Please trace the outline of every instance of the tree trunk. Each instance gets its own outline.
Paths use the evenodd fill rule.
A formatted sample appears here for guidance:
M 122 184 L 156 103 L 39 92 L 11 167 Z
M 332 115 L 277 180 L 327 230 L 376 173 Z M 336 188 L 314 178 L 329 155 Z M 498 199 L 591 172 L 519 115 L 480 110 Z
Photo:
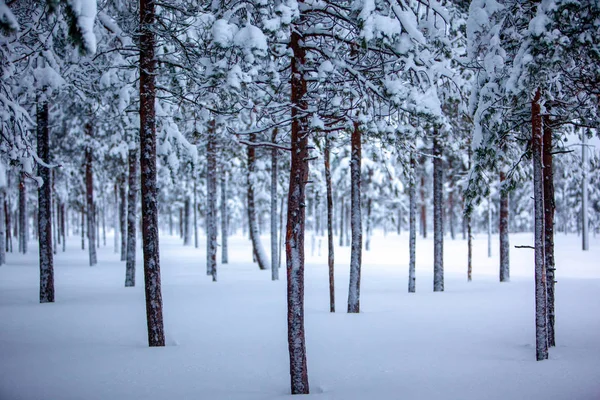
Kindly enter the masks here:
M 119 249 L 120 237 L 119 239 L 120 230 L 119 221 L 120 223 L 119 212 L 119 185 L 118 178 L 114 185 L 114 199 L 115 203 L 113 220 L 114 232 L 114 253 L 117 254 L 119 253 Z
M 339 226 L 340 228 L 339 231 L 339 245 L 341 248 L 344 244 L 344 234 L 345 228 L 344 230 L 345 224 L 344 218 L 345 210 L 345 200 L 344 196 L 341 196 L 340 199 Z
M 345 216 L 344 221 L 345 225 L 344 230 L 345 228 L 345 245 L 346 247 L 350 247 L 351 238 L 350 229 L 351 216 L 350 215 L 350 206 L 346 202 L 345 207 Z
M 367 199 L 366 216 L 366 234 L 365 249 L 366 251 L 370 251 L 370 244 L 372 232 L 372 223 L 371 219 L 372 207 L 372 200 L 370 197 Z
M 587 251 L 589 250 L 589 226 L 588 203 L 588 158 L 587 137 L 586 133 L 582 129 L 582 200 L 582 217 L 581 221 L 582 243 L 582 250 Z
M 183 207 L 180 207 L 179 212 L 179 234 L 181 239 L 185 238 L 184 237 L 184 216 Z
M 154 31 L 155 15 L 155 0 L 140 0 L 140 127 L 140 155 L 143 245 L 146 309 L 149 346 L 164 346 L 165 342 L 163 322 L 161 285 L 159 251 L 158 218 L 158 203 L 156 152 L 155 97 L 155 72 L 156 60 L 154 55 L 155 45 Z
M 65 252 L 66 250 L 66 236 L 67 228 L 65 223 L 66 219 L 66 206 L 63 202 L 61 205 L 60 221 L 62 238 L 62 251 Z
M 410 163 L 409 198 L 409 273 L 408 292 L 413 294 L 416 290 L 416 275 L 415 271 L 416 263 L 416 214 L 417 210 L 416 187 L 416 160 L 413 152 L 411 154 Z
M 488 214 L 488 222 L 487 226 L 488 230 L 488 258 L 492 258 L 492 199 L 491 194 L 490 194 L 487 200 L 488 202 L 488 206 L 487 210 Z
M 508 282 L 510 279 L 509 245 L 509 196 L 507 191 L 503 187 L 506 177 L 504 172 L 500 172 L 500 180 L 501 184 L 500 191 L 500 202 L 499 225 L 499 245 L 500 265 L 499 278 L 500 282 Z
M 352 236 L 351 249 L 350 272 L 348 303 L 348 313 L 356 313 L 360 312 L 360 288 L 361 270 L 362 248 L 362 232 L 361 209 L 361 133 L 358 121 L 355 121 L 353 131 L 351 137 L 351 159 L 350 163 L 351 175 L 351 232 Z
M 119 182 L 120 192 L 120 210 L 119 210 L 121 238 L 121 261 L 126 261 L 127 257 L 127 195 L 127 191 L 125 177 L 123 174 Z
M 272 280 L 278 280 L 279 276 L 278 267 L 279 263 L 278 256 L 278 227 L 277 218 L 278 214 L 277 205 L 277 186 L 278 170 L 277 166 L 278 156 L 278 152 L 276 148 L 272 148 L 271 153 L 271 210 L 270 218 L 271 226 L 271 275 Z M 272 142 L 276 144 L 277 136 L 277 129 L 275 128 L 272 134 Z
M 220 204 L 221 212 L 221 264 L 228 264 L 228 219 L 227 196 L 227 173 L 223 167 L 221 179 L 221 206 Z
M 248 168 L 247 181 L 247 203 L 248 223 L 248 227 L 253 249 L 253 254 L 261 270 L 266 270 L 269 264 L 261 242 L 258 228 L 255 204 L 254 188 L 253 180 L 255 179 L 254 175 L 256 155 L 254 146 L 248 146 L 247 151 Z M 251 134 L 249 138 L 251 142 L 256 142 L 256 134 Z
M 135 287 L 136 254 L 136 214 L 137 202 L 138 180 L 138 174 L 137 170 L 138 160 L 137 154 L 138 152 L 136 148 L 130 148 L 128 154 L 128 162 L 129 166 L 128 177 L 127 221 L 127 243 L 126 266 L 126 272 L 125 287 Z
M 27 253 L 27 229 L 28 231 L 27 222 L 27 204 L 26 191 L 25 176 L 22 172 L 20 175 L 19 190 L 19 252 L 25 254 Z
M 421 212 L 420 217 L 421 221 L 420 223 L 421 229 L 421 233 L 423 238 L 427 238 L 427 214 L 426 195 L 426 191 L 425 184 L 426 186 L 425 171 L 425 159 L 426 158 L 422 157 L 421 162 L 423 167 L 423 171 L 421 173 L 421 181 L 420 193 L 421 201 Z
M 288 207 L 286 237 L 287 302 L 288 310 L 288 340 L 290 361 L 291 394 L 309 394 L 309 388 L 305 342 L 304 317 L 304 247 L 305 225 L 305 188 L 308 178 L 309 166 L 308 162 L 309 156 L 308 140 L 309 130 L 306 95 L 307 91 L 307 83 L 303 75 L 306 53 L 302 43 L 302 8 L 300 7 L 299 24 L 291 29 L 290 47 L 292 51 L 290 85 L 291 83 L 291 113 L 292 117 L 291 136 L 291 157 L 290 182 L 288 194 Z M 303 4 L 303 0 L 298 1 Z
M 169 235 L 172 236 L 173 236 L 173 219 L 172 206 L 169 206 L 168 213 L 170 214 L 168 215 L 169 221 Z
M 327 195 L 327 222 L 328 244 L 328 260 L 329 280 L 330 312 L 335 312 L 335 291 L 334 268 L 334 248 L 333 225 L 333 201 L 332 184 L 330 162 L 330 148 L 331 144 L 329 138 L 326 134 L 325 138 L 324 159 L 325 176 Z
M 212 276 L 213 283 L 217 281 L 217 190 L 217 160 L 216 123 L 213 119 L 209 124 L 207 146 L 207 211 L 206 215 L 207 233 L 207 274 Z
M 89 263 L 91 267 L 97 264 L 96 245 L 95 212 L 93 178 L 93 163 L 92 144 L 87 144 L 85 151 L 85 168 L 86 190 L 87 231 L 88 235 L 88 241 Z M 86 133 L 89 139 L 93 137 L 92 125 L 88 122 L 86 125 Z
M 555 346 L 555 309 L 554 305 L 555 301 L 555 271 L 554 248 L 554 222 L 555 202 L 554 191 L 552 141 L 553 130 L 552 130 L 550 117 L 547 115 L 543 117 L 543 171 L 544 193 L 544 251 L 546 275 L 547 295 L 547 318 L 548 344 L 551 348 Z
M 55 298 L 52 240 L 52 191 L 51 170 L 41 165 L 38 165 L 38 176 L 43 179 L 43 185 L 38 188 L 39 254 L 40 280 L 40 303 L 54 302 Z M 48 121 L 49 119 L 48 102 L 38 99 L 37 106 L 37 155 L 44 163 L 50 163 L 50 147 Z
M 191 200 L 187 194 L 184 203 L 184 222 L 183 226 L 184 232 L 184 246 L 189 246 L 191 243 L 191 231 L 190 227 L 191 223 L 191 208 L 190 204 Z
M 433 182 L 434 234 L 434 284 L 433 282 L 434 291 L 444 291 L 443 251 L 443 236 L 444 232 L 443 223 L 443 165 L 441 144 L 439 142 L 439 133 L 436 127 L 434 132 L 433 147 L 433 169 Z
M 467 268 L 468 282 L 472 282 L 472 238 L 473 240 L 472 233 L 472 219 L 471 213 L 465 214 L 465 221 L 467 233 L 467 248 L 468 252 L 467 257 Z M 468 171 L 472 170 L 471 169 L 471 156 L 472 158 L 471 149 L 471 144 L 469 140 L 468 157 Z
M 448 195 L 448 219 L 450 234 L 452 240 L 455 240 L 455 215 L 454 210 L 455 206 L 454 201 L 454 193 L 453 182 L 454 181 L 450 180 L 450 187 Z
M 536 360 L 543 360 L 548 358 L 547 321 L 547 299 L 546 278 L 544 250 L 544 210 L 543 159 L 542 121 L 540 101 L 541 95 L 540 90 L 538 89 L 532 102 L 532 148 L 534 175 L 534 209 L 535 273 L 536 341 Z
M 7 236 L 6 223 L 7 217 L 4 206 L 5 202 L 6 193 L 3 187 L 0 191 L 0 265 L 3 265 L 6 261 L 7 242 L 6 240 Z M 8 230 L 8 236 L 10 236 L 10 230 Z
M 81 246 L 82 250 L 85 250 L 85 213 L 86 213 L 84 204 L 83 206 L 82 204 L 81 211 Z
M 198 211 L 197 188 L 197 175 L 194 171 L 193 178 L 193 213 L 194 247 L 199 249 L 199 243 L 198 220 Z
M 6 192 L 5 194 L 3 204 L 6 226 L 5 224 L 6 231 L 5 229 L 6 235 L 6 252 L 13 252 L 12 245 L 12 237 L 11 230 L 12 232 L 11 217 L 11 211 L 10 203 L 7 199 Z M 10 180 L 8 186 L 10 188 Z

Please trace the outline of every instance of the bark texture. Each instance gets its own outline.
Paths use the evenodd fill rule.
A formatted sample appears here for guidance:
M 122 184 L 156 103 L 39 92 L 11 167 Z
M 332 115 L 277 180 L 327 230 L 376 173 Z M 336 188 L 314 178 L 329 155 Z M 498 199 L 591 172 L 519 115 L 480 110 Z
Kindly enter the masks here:
M 28 232 L 27 220 L 28 222 L 27 213 L 27 196 L 25 178 L 25 174 L 20 174 L 19 189 L 19 221 L 18 228 L 19 248 L 19 252 L 25 254 L 27 253 Z
M 128 155 L 129 175 L 128 179 L 127 220 L 127 242 L 126 265 L 126 272 L 125 287 L 131 287 L 135 286 L 135 276 L 136 240 L 136 214 L 137 202 L 138 180 L 138 173 L 137 169 L 138 157 L 137 158 L 138 151 L 135 149 L 129 149 Z
M 140 142 L 142 213 L 144 267 L 146 308 L 149 347 L 164 346 L 165 342 L 163 322 L 158 229 L 158 199 L 156 161 L 155 91 L 155 81 L 154 74 L 156 63 L 154 55 L 155 49 L 155 42 L 153 26 L 155 22 L 155 0 L 140 0 Z
M 221 217 L 221 264 L 228 264 L 228 219 L 227 196 L 227 173 L 223 169 L 222 173 L 220 187 L 221 185 L 221 203 L 220 207 Z
M 288 194 L 288 207 L 286 237 L 287 306 L 288 306 L 288 339 L 290 362 L 291 394 L 309 394 L 305 340 L 304 317 L 304 256 L 306 183 L 308 178 L 309 166 L 308 162 L 309 156 L 308 141 L 309 129 L 306 97 L 307 91 L 307 83 L 303 74 L 306 52 L 302 44 L 303 16 L 300 10 L 299 23 L 291 29 L 290 45 L 293 55 L 291 62 L 291 100 L 292 108 L 290 184 Z M 305 1 L 298 0 L 301 6 Z
M 552 137 L 553 133 L 549 116 L 543 116 L 543 169 L 544 191 L 544 252 L 547 284 L 547 309 L 548 345 L 553 348 L 556 344 L 555 339 L 555 289 L 555 270 L 554 247 L 554 220 L 555 206 L 554 187 L 553 170 Z
M 252 146 L 248 146 L 247 151 L 248 172 L 247 179 L 247 203 L 248 223 L 249 233 L 253 248 L 253 254 L 257 262 L 260 269 L 264 270 L 268 269 L 269 264 L 260 238 L 260 234 L 257 219 L 255 202 L 254 185 L 253 183 L 256 158 L 255 148 Z M 256 135 L 250 135 L 250 142 L 256 142 Z
M 213 281 L 217 282 L 217 154 L 216 131 L 215 121 L 212 120 L 208 129 L 207 152 L 207 210 L 206 214 L 207 234 L 207 275 L 211 275 Z
M 435 292 L 444 291 L 443 249 L 443 236 L 444 232 L 443 221 L 443 165 L 441 144 L 439 142 L 439 132 L 434 130 L 433 149 L 433 184 L 434 240 L 434 278 L 433 287 Z
M 328 245 L 328 262 L 329 282 L 330 312 L 335 312 L 335 290 L 334 267 L 334 248 L 333 225 L 333 197 L 330 161 L 330 148 L 331 144 L 328 136 L 325 137 L 324 160 L 325 177 L 327 194 L 327 223 Z
M 508 193 L 502 186 L 506 178 L 505 173 L 501 171 L 500 176 L 501 188 L 500 193 L 499 233 L 499 249 L 500 261 L 499 278 L 500 282 L 508 282 L 510 279 L 509 245 L 509 197 Z
M 541 95 L 540 90 L 538 89 L 532 102 L 532 147 L 534 178 L 534 210 L 535 284 L 536 348 L 536 359 L 540 361 L 548 358 L 547 321 L 547 306 L 546 277 L 544 253 L 544 202 L 543 167 L 542 160 L 543 158 L 542 121 L 540 101 Z
M 409 270 L 408 291 L 413 294 L 416 290 L 416 276 L 415 272 L 416 260 L 416 214 L 417 210 L 416 187 L 416 160 L 414 154 L 411 154 L 410 165 L 409 198 Z
M 93 165 L 93 153 L 92 144 L 87 144 L 85 152 L 85 170 L 86 192 L 86 212 L 88 245 L 89 261 L 89 265 L 92 266 L 97 265 L 96 240 L 95 213 L 94 194 Z M 89 139 L 93 138 L 93 128 L 90 122 L 86 126 L 86 132 Z
M 54 302 L 55 298 L 53 262 L 52 223 L 52 193 L 51 170 L 40 165 L 38 167 L 38 174 L 43 180 L 43 185 L 38 188 L 38 223 L 40 282 L 40 303 Z M 49 163 L 50 159 L 50 150 L 48 120 L 49 119 L 48 102 L 38 100 L 37 109 L 37 155 L 44 162 Z
M 348 300 L 348 313 L 356 313 L 360 312 L 360 289 L 361 271 L 362 249 L 362 232 L 361 209 L 361 134 L 359 123 L 355 121 L 353 131 L 351 137 L 351 158 L 350 162 L 351 176 L 351 238 L 351 249 L 350 274 Z
M 271 148 L 271 193 L 270 200 L 271 204 L 270 211 L 271 233 L 271 276 L 272 280 L 278 280 L 279 276 L 278 265 L 279 267 L 278 253 L 278 225 L 277 221 L 278 217 L 277 203 L 277 184 L 278 170 L 277 166 L 278 158 L 278 150 L 275 148 Z M 274 129 L 272 136 L 272 142 L 276 144 L 277 136 L 277 129 Z

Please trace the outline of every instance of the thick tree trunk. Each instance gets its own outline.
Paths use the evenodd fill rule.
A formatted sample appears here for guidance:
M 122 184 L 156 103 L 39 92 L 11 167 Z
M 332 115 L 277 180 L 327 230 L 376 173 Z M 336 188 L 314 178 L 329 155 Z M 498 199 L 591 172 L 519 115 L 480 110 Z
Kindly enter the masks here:
M 138 159 L 137 155 L 139 151 L 135 148 L 130 148 L 128 154 L 128 163 L 129 167 L 128 176 L 128 188 L 127 211 L 127 243 L 126 266 L 126 270 L 125 287 L 135 287 L 136 254 L 136 214 L 137 202 L 138 180 L 138 170 L 137 172 Z
M 409 189 L 409 272 L 408 289 L 409 293 L 414 293 L 416 290 L 416 275 L 415 271 L 416 263 L 416 214 L 417 210 L 416 187 L 416 160 L 414 154 L 411 153 L 410 166 Z
M 156 152 L 155 97 L 156 97 L 154 76 L 156 63 L 154 54 L 155 42 L 154 34 L 155 12 L 155 0 L 140 0 L 140 128 L 141 190 L 144 268 L 146 308 L 149 346 L 164 346 L 165 342 L 163 322 L 158 229 L 158 203 Z
M 434 132 L 433 147 L 433 169 L 433 182 L 434 234 L 434 284 L 433 282 L 434 291 L 444 291 L 443 249 L 443 236 L 444 232 L 443 221 L 443 165 L 441 144 L 439 142 L 439 133 L 436 128 Z
M 581 219 L 582 245 L 582 250 L 587 251 L 589 250 L 589 225 L 588 202 L 589 193 L 588 192 L 588 158 L 587 137 L 586 133 L 582 129 L 582 189 L 581 187 L 582 195 L 582 209 L 581 213 L 582 217 Z
M 206 215 L 207 233 L 207 274 L 212 276 L 212 281 L 217 282 L 217 190 L 217 161 L 216 122 L 212 120 L 208 129 L 207 152 L 207 211 Z
M 335 291 L 334 268 L 334 248 L 333 225 L 333 201 L 332 184 L 330 162 L 330 148 L 331 144 L 329 138 L 326 134 L 325 138 L 324 159 L 325 178 L 327 194 L 327 222 L 328 244 L 328 260 L 329 282 L 330 308 L 330 312 L 335 312 Z
M 271 199 L 270 197 L 271 204 L 270 210 L 271 234 L 271 274 L 272 280 L 278 280 L 279 276 L 278 265 L 279 265 L 278 254 L 278 226 L 277 219 L 278 215 L 277 204 L 277 186 L 278 170 L 277 166 L 278 158 L 278 150 L 274 147 L 271 151 Z M 272 135 L 272 142 L 276 144 L 277 136 L 277 129 L 274 129 Z
M 351 248 L 350 273 L 348 301 L 348 313 L 360 313 L 360 288 L 361 272 L 362 250 L 362 232 L 361 209 L 361 134 L 359 123 L 355 120 L 353 131 L 351 137 L 351 158 L 350 162 L 351 176 L 351 233 L 352 237 Z
M 288 309 L 288 340 L 290 360 L 291 394 L 309 394 L 309 388 L 305 342 L 304 315 L 304 248 L 305 226 L 305 188 L 308 178 L 309 166 L 308 162 L 309 156 L 308 142 L 309 128 L 306 97 L 307 89 L 307 83 L 303 75 L 306 53 L 302 43 L 302 8 L 300 8 L 299 24 L 291 29 L 290 47 L 292 51 L 290 84 L 291 84 L 292 123 L 291 130 L 291 157 L 290 182 L 288 194 L 288 206 L 286 236 L 287 303 Z M 303 0 L 298 1 L 302 4 Z
M 269 263 L 261 241 L 257 221 L 253 180 L 255 179 L 254 175 L 256 155 L 254 146 L 248 146 L 247 151 L 248 170 L 247 179 L 247 203 L 248 227 L 253 249 L 253 254 L 257 262 L 260 269 L 264 270 L 268 269 Z M 252 134 L 249 138 L 251 142 L 256 142 L 256 135 Z
M 25 175 L 20 173 L 19 191 L 19 228 L 18 232 L 19 236 L 19 252 L 25 254 L 27 253 L 27 246 L 28 242 L 27 237 L 27 229 L 28 231 L 27 222 L 27 208 Z
M 221 206 L 220 204 L 221 212 L 221 264 L 228 264 L 228 219 L 227 196 L 227 173 L 223 168 L 221 179 Z
M 509 196 L 507 191 L 502 187 L 505 181 L 506 177 L 504 172 L 500 172 L 500 180 L 501 184 L 500 191 L 500 202 L 499 225 L 499 247 L 500 263 L 499 278 L 500 282 L 508 282 L 510 279 L 509 246 Z
M 86 202 L 87 224 L 88 241 L 89 263 L 91 267 L 97 264 L 96 246 L 95 211 L 93 177 L 93 157 L 91 144 L 88 144 L 85 151 L 85 168 L 86 190 Z M 91 139 L 93 135 L 92 127 L 91 123 L 87 123 L 86 128 L 86 133 L 89 139 Z
M 127 257 L 127 190 L 125 176 L 123 175 L 119 181 L 120 199 L 120 207 L 119 211 L 121 238 L 121 261 L 126 261 Z
M 534 215 L 535 269 L 536 345 L 536 360 L 543 360 L 548 358 L 547 319 L 547 296 L 545 262 L 544 251 L 544 210 L 543 159 L 542 119 L 540 102 L 541 94 L 539 88 L 532 102 L 532 148 L 534 175 Z
M 543 169 L 544 191 L 544 251 L 546 275 L 547 295 L 547 316 L 548 346 L 553 347 L 556 345 L 555 340 L 555 309 L 554 305 L 555 301 L 555 270 L 554 247 L 554 223 L 555 201 L 554 191 L 552 141 L 553 129 L 552 131 L 550 116 L 543 116 Z
M 52 240 L 52 191 L 51 170 L 38 164 L 38 174 L 43 180 L 42 186 L 38 188 L 38 202 L 39 256 L 40 278 L 40 303 L 54 302 L 55 298 L 54 285 L 54 278 Z M 44 163 L 50 163 L 50 147 L 48 121 L 49 119 L 48 102 L 38 99 L 37 108 L 37 155 Z

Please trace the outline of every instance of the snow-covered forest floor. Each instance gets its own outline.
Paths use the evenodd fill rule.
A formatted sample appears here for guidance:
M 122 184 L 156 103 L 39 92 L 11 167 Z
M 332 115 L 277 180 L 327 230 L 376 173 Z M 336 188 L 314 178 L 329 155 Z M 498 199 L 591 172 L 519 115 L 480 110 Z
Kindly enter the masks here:
M 445 241 L 445 293 L 432 292 L 433 241 L 417 239 L 417 294 L 407 294 L 408 235 L 375 233 L 371 251 L 363 253 L 360 315 L 346 314 L 349 248 L 336 248 L 336 314 L 329 313 L 325 238 L 320 255 L 311 256 L 309 235 L 307 249 L 305 310 L 309 376 L 312 399 L 364 399 L 599 399 L 600 391 L 600 238 L 592 236 L 590 252 L 582 252 L 577 235 L 556 236 L 557 278 L 556 297 L 557 347 L 550 350 L 550 361 L 535 362 L 533 250 L 515 249 L 514 245 L 532 245 L 532 234 L 511 234 L 511 283 L 498 284 L 497 235 L 493 243 L 493 258 L 487 258 L 487 236 L 475 237 L 473 282 L 466 281 L 466 240 Z M 30 240 L 29 255 L 9 254 L 0 275 L 0 399 L 12 400 L 125 399 L 289 399 L 285 269 L 281 270 L 282 281 L 271 282 L 269 271 L 260 271 L 251 261 L 250 241 L 240 235 L 230 238 L 230 264 L 219 267 L 219 282 L 214 283 L 206 276 L 204 240 L 200 249 L 182 246 L 178 237 L 161 236 L 162 281 L 167 348 L 147 348 L 141 251 L 138 251 L 137 287 L 124 288 L 125 266 L 113 252 L 112 239 L 99 250 L 98 265 L 90 268 L 77 236 L 69 238 L 67 252 L 55 256 L 56 303 L 38 304 L 39 278 L 36 243 Z

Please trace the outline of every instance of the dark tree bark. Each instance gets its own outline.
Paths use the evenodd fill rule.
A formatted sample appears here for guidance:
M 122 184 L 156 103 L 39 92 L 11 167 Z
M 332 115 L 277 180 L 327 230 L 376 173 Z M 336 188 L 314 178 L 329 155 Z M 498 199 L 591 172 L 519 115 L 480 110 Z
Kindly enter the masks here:
M 350 247 L 351 243 L 350 224 L 351 220 L 351 214 L 350 205 L 346 203 L 345 206 L 345 216 L 344 220 L 345 226 L 344 225 L 345 233 L 345 245 L 346 247 Z
M 351 232 L 352 236 L 351 249 L 350 274 L 348 301 L 348 313 L 360 313 L 360 286 L 361 272 L 362 250 L 362 232 L 361 209 L 361 132 L 359 123 L 355 121 L 351 137 L 351 158 L 350 162 L 351 176 Z
M 588 203 L 589 194 L 588 191 L 588 153 L 586 132 L 582 130 L 582 182 L 581 193 L 582 193 L 581 218 L 582 251 L 589 251 L 589 226 Z
M 62 203 L 61 206 L 60 220 L 62 239 L 62 251 L 65 252 L 66 250 L 66 230 L 67 232 L 65 220 L 66 222 L 66 207 L 64 203 Z
M 184 214 L 183 207 L 180 207 L 179 212 L 179 234 L 181 239 L 185 238 L 184 237 L 184 228 L 183 230 L 184 222 Z
M 221 212 L 221 264 L 228 264 L 228 220 L 227 197 L 227 173 L 223 168 L 221 179 L 221 206 L 220 204 Z
M 372 200 L 370 197 L 367 199 L 366 214 L 366 234 L 365 249 L 366 251 L 370 251 L 370 245 L 372 230 L 372 223 L 371 219 L 372 209 Z
M 271 153 L 271 199 L 270 197 L 271 205 L 270 209 L 271 235 L 271 274 L 272 280 L 279 280 L 279 273 L 278 268 L 279 264 L 278 255 L 279 255 L 278 248 L 278 226 L 277 219 L 278 215 L 277 204 L 277 186 L 278 170 L 277 166 L 278 158 L 278 151 L 276 148 L 272 148 Z M 277 139 L 277 129 L 275 128 L 272 134 L 272 143 L 276 143 Z
M 420 221 L 421 233 L 423 238 L 427 238 L 427 210 L 426 197 L 426 193 L 425 162 L 425 157 L 421 157 L 421 163 L 422 167 L 421 176 L 420 183 L 421 181 L 420 190 L 421 210 L 420 217 Z
M 194 247 L 199 249 L 199 242 L 198 221 L 198 211 L 197 188 L 197 177 L 194 171 L 193 180 L 193 213 Z
M 259 228 L 258 229 L 253 183 L 256 157 L 255 152 L 255 148 L 252 146 L 248 146 L 247 151 L 248 168 L 247 181 L 247 202 L 248 224 L 250 238 L 252 242 L 253 254 L 261 270 L 267 270 L 269 264 L 260 239 Z M 256 135 L 252 134 L 249 138 L 251 142 L 256 142 Z
M 94 193 L 93 180 L 93 153 L 91 144 L 87 144 L 85 151 L 85 169 L 86 191 L 86 203 L 87 225 L 89 260 L 90 267 L 97 264 L 96 245 L 95 247 L 96 241 L 95 214 Z M 91 139 L 93 135 L 92 127 L 91 123 L 86 123 L 86 133 L 89 139 Z
M 172 236 L 173 236 L 173 221 L 172 208 L 170 205 L 168 210 L 169 214 L 169 235 Z
M 117 254 L 119 253 L 120 235 L 120 222 L 119 209 L 120 211 L 119 202 L 119 183 L 117 178 L 114 185 L 114 213 L 113 217 L 114 235 L 114 253 Z
M 434 284 L 433 282 L 434 291 L 444 291 L 443 249 L 443 235 L 444 231 L 443 222 L 443 169 L 442 150 L 438 131 L 436 127 L 434 132 L 433 145 L 433 169 L 433 184 L 434 238 Z
M 416 263 L 416 216 L 417 210 L 416 187 L 416 160 L 414 154 L 411 153 L 410 163 L 409 198 L 409 271 L 408 292 L 413 293 L 416 291 L 416 275 L 415 271 Z
M 19 191 L 19 227 L 18 231 L 19 237 L 19 252 L 25 254 L 27 253 L 27 246 L 28 242 L 27 237 L 27 229 L 28 231 L 27 222 L 27 208 L 25 175 L 20 173 Z
M 305 342 L 304 315 L 304 248 L 305 226 L 305 188 L 308 178 L 309 166 L 308 161 L 309 157 L 308 138 L 309 134 L 308 107 L 306 99 L 307 89 L 307 83 L 303 74 L 305 62 L 306 52 L 302 44 L 302 7 L 300 11 L 299 24 L 291 29 L 290 47 L 292 51 L 290 84 L 291 88 L 292 121 L 291 132 L 291 157 L 290 184 L 288 194 L 288 207 L 286 237 L 287 304 L 288 308 L 288 340 L 290 360 L 291 394 L 309 394 L 309 389 Z M 298 0 L 301 5 L 305 2 Z
M 448 194 L 448 221 L 451 239 L 455 241 L 455 212 L 454 207 L 455 209 L 454 194 L 453 182 L 454 181 L 450 180 L 450 188 Z
M 85 218 L 86 210 L 85 205 L 82 205 L 81 208 L 81 246 L 82 250 L 85 250 L 85 223 L 86 219 Z
M 554 247 L 554 222 L 555 202 L 554 191 L 552 141 L 553 131 L 551 125 L 552 121 L 548 115 L 543 116 L 543 172 L 544 194 L 544 250 L 547 285 L 547 316 L 548 346 L 553 347 L 556 345 L 555 340 L 555 272 Z
M 217 281 L 217 190 L 217 163 L 216 122 L 212 120 L 208 129 L 207 152 L 207 211 L 206 215 L 207 233 L 207 274 L 212 276 L 213 283 Z
M 333 225 L 333 201 L 332 184 L 330 162 L 330 149 L 331 145 L 329 137 L 325 135 L 324 160 L 325 177 L 327 194 L 327 222 L 328 244 L 328 260 L 329 280 L 330 312 L 335 312 L 335 291 L 334 268 L 334 248 Z
M 6 194 L 4 188 L 1 188 L 0 191 L 0 265 L 3 265 L 6 261 L 6 253 L 8 245 L 6 239 L 10 234 L 10 229 L 7 236 L 7 231 L 6 225 L 7 215 L 4 207 Z
M 138 150 L 134 148 L 130 148 L 128 154 L 128 164 L 129 168 L 128 175 L 128 188 L 127 211 L 127 242 L 126 265 L 126 270 L 125 287 L 135 287 L 136 255 L 136 214 L 137 202 L 138 180 L 138 173 L 137 169 L 138 163 Z
M 510 278 L 509 249 L 509 196 L 507 190 L 501 187 L 505 181 L 506 177 L 504 172 L 500 172 L 500 180 L 501 184 L 500 197 L 499 231 L 499 241 L 500 267 L 499 276 L 500 282 L 508 282 Z
M 536 360 L 543 360 L 548 358 L 547 317 L 547 296 L 545 262 L 544 251 L 544 210 L 543 159 L 543 141 L 541 107 L 540 103 L 541 93 L 538 89 L 532 102 L 532 148 L 534 175 L 534 210 L 535 274 L 536 340 Z
M 164 346 L 165 342 L 163 322 L 159 250 L 158 220 L 158 204 L 156 148 L 155 99 L 156 95 L 154 74 L 156 65 L 154 28 L 155 20 L 155 0 L 140 0 L 140 134 L 141 186 L 144 268 L 146 308 L 149 346 Z
M 43 180 L 42 186 L 38 188 L 38 203 L 39 255 L 40 277 L 40 303 L 54 302 L 55 298 L 53 262 L 52 229 L 52 191 L 51 170 L 41 165 L 38 165 L 38 174 Z M 48 125 L 49 119 L 48 102 L 38 99 L 37 106 L 37 155 L 44 163 L 49 163 L 50 159 L 50 151 L 49 130 Z
M 472 282 L 472 231 L 471 233 L 472 227 L 472 217 L 470 213 L 465 215 L 465 221 L 467 233 L 467 241 L 468 253 L 467 258 L 468 282 Z M 472 154 L 471 147 L 471 143 L 469 140 L 468 153 L 468 171 L 472 170 L 471 169 L 471 162 Z
M 120 220 L 121 242 L 121 261 L 127 261 L 127 190 L 126 183 L 124 175 L 119 179 L 120 203 L 119 216 Z
M 5 218 L 6 238 L 6 252 L 13 252 L 12 243 L 12 236 L 11 232 L 12 232 L 11 214 L 10 210 L 11 210 L 10 202 L 5 194 L 3 205 Z M 7 185 L 10 187 L 10 177 Z
M 191 232 L 190 228 L 191 212 L 190 200 L 189 195 L 186 194 L 184 205 L 184 217 L 183 230 L 184 234 L 183 239 L 184 237 L 184 243 L 183 241 L 184 246 L 189 246 L 191 243 Z

